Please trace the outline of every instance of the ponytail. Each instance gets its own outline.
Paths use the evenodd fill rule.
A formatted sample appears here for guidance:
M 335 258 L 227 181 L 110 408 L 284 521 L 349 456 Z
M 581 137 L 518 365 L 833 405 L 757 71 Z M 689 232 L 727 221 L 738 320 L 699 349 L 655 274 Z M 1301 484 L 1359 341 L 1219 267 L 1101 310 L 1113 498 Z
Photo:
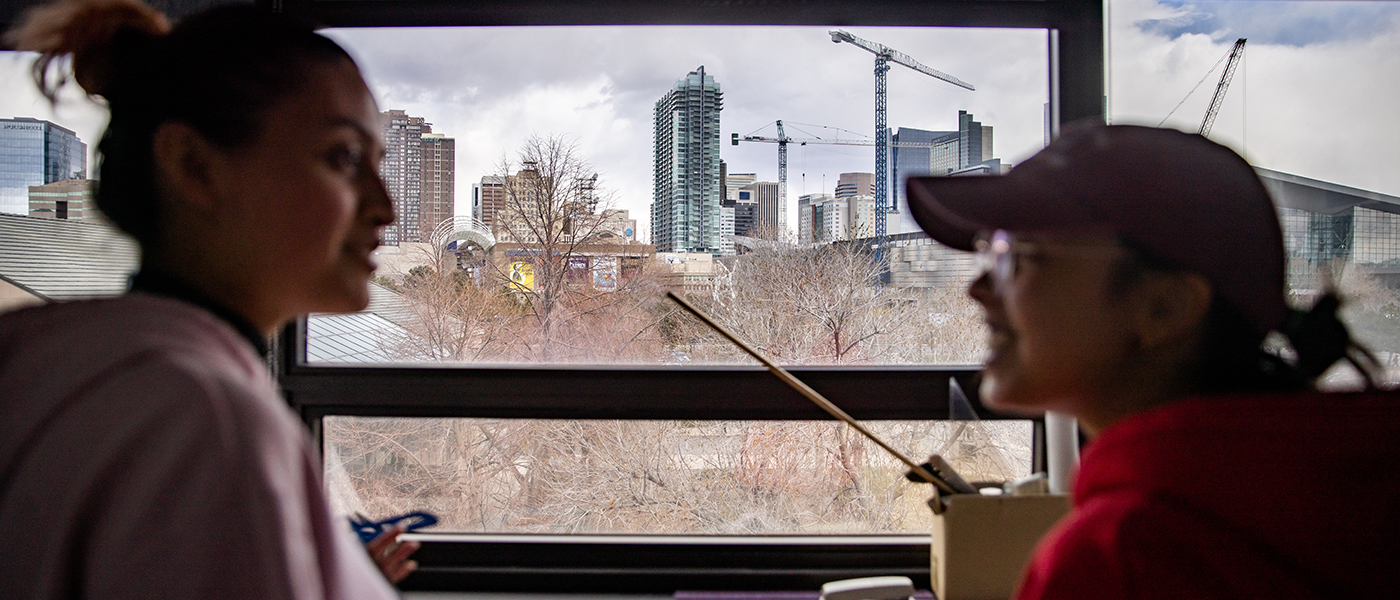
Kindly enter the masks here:
M 1279 331 L 1287 337 L 1297 356 L 1293 366 L 1299 377 L 1308 382 L 1313 382 L 1338 361 L 1345 360 L 1362 374 L 1370 388 L 1375 388 L 1382 373 L 1382 367 L 1374 354 L 1353 339 L 1345 324 L 1339 318 L 1341 300 L 1335 291 L 1329 291 L 1316 302 L 1310 311 L 1294 310 Z
M 184 19 L 173 28 L 163 14 L 138 0 L 64 0 L 29 11 L 21 25 L 6 37 L 17 48 L 41 53 L 32 68 L 36 85 L 52 102 L 68 76 L 49 77 L 61 58 L 71 56 L 72 78 L 90 95 L 105 98 L 112 115 L 98 147 L 96 204 L 106 217 L 138 241 L 146 255 L 157 249 L 168 215 L 162 210 L 153 149 L 154 132 L 165 122 L 176 121 L 192 127 L 212 143 L 230 149 L 250 144 L 261 132 L 266 110 L 305 87 L 311 65 L 353 60 L 335 42 L 316 33 L 313 27 L 245 5 L 222 5 Z
M 116 65 L 135 54 L 135 50 L 168 33 L 171 27 L 165 15 L 138 0 L 91 0 L 83 2 L 67 1 L 39 7 L 28 12 L 19 26 L 5 35 L 5 41 L 17 49 L 37 52 L 41 54 L 32 67 L 32 75 L 40 92 L 52 102 L 56 101 L 58 91 L 69 79 L 61 73 L 56 81 L 49 79 L 53 64 L 65 56 L 72 56 L 73 79 L 91 96 L 104 96 L 108 94 L 116 77 Z

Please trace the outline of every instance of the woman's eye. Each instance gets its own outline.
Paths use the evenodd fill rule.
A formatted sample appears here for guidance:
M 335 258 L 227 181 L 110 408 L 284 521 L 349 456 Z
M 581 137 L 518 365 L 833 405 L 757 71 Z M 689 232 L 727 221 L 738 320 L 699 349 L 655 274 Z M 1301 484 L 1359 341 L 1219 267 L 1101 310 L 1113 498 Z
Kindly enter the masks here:
M 363 155 L 359 150 L 347 147 L 343 147 L 332 150 L 327 157 L 331 165 L 338 170 L 351 171 L 358 169 L 363 160 Z

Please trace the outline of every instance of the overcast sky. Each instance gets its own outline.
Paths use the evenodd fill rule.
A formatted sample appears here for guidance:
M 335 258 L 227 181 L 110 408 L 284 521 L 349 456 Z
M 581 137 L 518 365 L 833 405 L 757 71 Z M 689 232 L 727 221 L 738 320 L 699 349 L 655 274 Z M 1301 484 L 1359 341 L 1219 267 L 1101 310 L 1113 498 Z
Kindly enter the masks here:
M 772 121 L 827 125 L 874 135 L 873 56 L 851 45 L 831 43 L 825 28 L 568 27 L 564 28 L 370 29 L 329 32 L 355 55 L 383 109 L 398 108 L 429 119 L 436 131 L 457 138 L 457 210 L 465 212 L 471 186 L 531 134 L 572 136 L 600 175 L 600 184 L 649 231 L 646 217 L 651 200 L 652 106 L 676 81 L 702 64 L 724 90 L 722 155 L 732 172 L 756 172 L 761 180 L 776 181 L 776 146 L 765 144 L 728 145 L 729 133 L 773 132 Z M 1251 39 L 1212 135 L 1262 167 L 1400 196 L 1400 72 L 1400 2 L 1158 2 L 1150 0 L 1114 0 L 1110 7 L 1110 111 L 1113 122 L 1156 125 L 1201 81 L 1205 80 L 1165 124 L 1195 131 L 1220 75 L 1211 71 L 1239 36 Z M 889 73 L 889 125 L 939 130 L 955 129 L 958 109 L 995 128 L 995 156 L 1016 164 L 1041 146 L 1046 85 L 1045 32 L 1030 30 L 851 28 L 853 34 L 885 44 L 977 86 L 972 93 L 896 65 Z M 6 90 L 0 98 L 0 115 L 47 118 L 74 129 L 91 144 L 104 121 L 101 110 L 75 101 L 61 105 L 55 115 L 24 81 L 28 56 L 7 52 L 0 60 Z M 789 158 L 789 212 L 800 193 L 831 192 L 841 171 L 874 171 L 872 148 L 811 145 L 791 148 Z M 811 135 L 827 135 L 822 129 L 800 126 Z

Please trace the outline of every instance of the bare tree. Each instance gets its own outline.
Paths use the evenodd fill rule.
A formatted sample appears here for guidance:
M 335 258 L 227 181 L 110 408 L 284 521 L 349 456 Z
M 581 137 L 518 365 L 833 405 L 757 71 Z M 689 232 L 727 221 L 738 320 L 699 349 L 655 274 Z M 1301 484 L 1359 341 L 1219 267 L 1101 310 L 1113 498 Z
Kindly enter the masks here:
M 574 258 L 581 256 L 581 248 L 599 244 L 608 223 L 605 213 L 598 209 L 610 206 L 610 196 L 597 188 L 597 178 L 575 142 L 565 136 L 557 135 L 528 137 L 513 159 L 502 158 L 497 170 L 504 183 L 504 207 L 497 215 L 495 224 L 498 240 L 513 244 L 511 255 L 493 266 L 492 274 L 499 283 L 515 290 L 540 333 L 531 350 L 539 360 L 550 361 L 555 353 L 554 335 L 560 306 L 572 292 L 591 295 L 593 286 L 571 286 L 570 276 L 577 277 Z M 521 269 L 529 269 L 529 285 L 524 284 Z

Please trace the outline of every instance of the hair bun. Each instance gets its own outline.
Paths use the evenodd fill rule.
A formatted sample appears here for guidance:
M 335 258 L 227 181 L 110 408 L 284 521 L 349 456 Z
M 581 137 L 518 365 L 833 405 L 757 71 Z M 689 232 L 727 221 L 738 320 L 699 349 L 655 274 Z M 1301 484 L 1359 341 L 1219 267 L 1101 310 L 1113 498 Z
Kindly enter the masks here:
M 25 16 L 20 25 L 6 34 L 5 41 L 18 50 L 35 51 L 41 53 L 33 67 L 33 76 L 42 93 L 52 101 L 68 77 L 49 82 L 48 72 L 51 63 L 65 55 L 73 56 L 73 78 L 90 95 L 106 95 L 111 91 L 118 60 L 129 52 L 122 45 L 159 38 L 169 32 L 171 27 L 165 15 L 140 0 L 63 0 L 52 4 L 31 9 Z

